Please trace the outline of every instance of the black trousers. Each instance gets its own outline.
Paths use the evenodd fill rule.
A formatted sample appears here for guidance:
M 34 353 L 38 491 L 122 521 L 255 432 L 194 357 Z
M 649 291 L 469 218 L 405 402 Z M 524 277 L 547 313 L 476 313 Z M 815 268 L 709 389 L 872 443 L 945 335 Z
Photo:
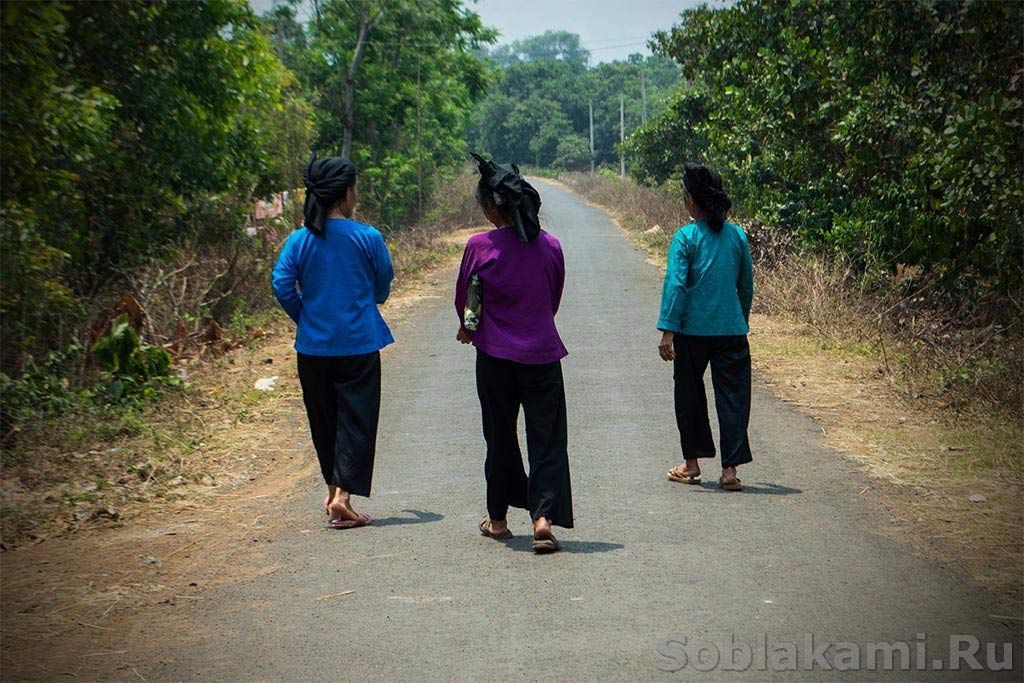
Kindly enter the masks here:
M 487 505 L 489 517 L 496 520 L 505 519 L 510 506 L 529 510 L 532 519 L 546 517 L 552 525 L 573 528 L 572 500 L 567 445 L 567 419 L 563 379 L 560 361 L 547 364 L 524 364 L 490 356 L 477 349 L 476 379 L 486 445 L 485 475 L 487 484 Z M 525 413 L 527 446 L 530 472 L 526 475 L 518 438 L 518 417 L 521 405 Z
M 379 416 L 381 385 L 380 352 L 353 356 L 314 356 L 298 353 L 297 366 L 313 442 L 325 482 L 355 495 L 370 496 Z
M 747 431 L 751 404 L 751 360 L 746 335 L 728 336 L 694 336 L 677 334 L 674 338 L 674 391 L 676 419 L 684 458 L 710 458 L 715 456 L 715 445 L 712 438 L 703 376 L 710 363 L 720 433 L 721 460 L 723 467 L 742 465 L 752 460 Z

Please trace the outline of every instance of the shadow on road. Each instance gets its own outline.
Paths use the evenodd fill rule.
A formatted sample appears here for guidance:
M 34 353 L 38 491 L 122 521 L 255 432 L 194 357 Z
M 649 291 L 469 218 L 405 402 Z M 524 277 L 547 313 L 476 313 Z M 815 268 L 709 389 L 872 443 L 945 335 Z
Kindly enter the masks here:
M 617 543 L 609 543 L 592 541 L 558 540 L 562 552 L 577 554 L 588 554 L 606 552 L 623 549 L 624 545 Z M 505 544 L 509 549 L 521 552 L 532 552 L 532 536 L 531 535 L 516 536 Z
M 803 493 L 801 489 L 794 488 L 772 483 L 763 482 L 759 482 L 755 484 L 743 483 L 743 488 L 741 492 L 729 491 L 719 488 L 717 482 L 703 482 L 698 486 L 694 486 L 693 490 L 702 493 L 710 493 L 735 494 L 790 495 Z
M 439 521 L 443 519 L 443 515 L 431 512 L 410 509 L 406 509 L 401 511 L 411 513 L 415 517 L 397 517 L 377 518 L 373 520 L 373 526 L 391 526 L 426 523 Z

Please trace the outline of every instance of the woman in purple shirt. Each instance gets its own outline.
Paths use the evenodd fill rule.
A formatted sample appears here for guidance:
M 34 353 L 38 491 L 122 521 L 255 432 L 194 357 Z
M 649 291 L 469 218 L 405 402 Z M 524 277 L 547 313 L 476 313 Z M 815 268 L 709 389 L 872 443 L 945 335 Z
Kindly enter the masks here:
M 476 194 L 484 215 L 497 229 L 471 237 L 466 246 L 456 286 L 455 304 L 460 320 L 457 340 L 477 347 L 476 376 L 486 447 L 487 513 L 480 522 L 480 532 L 494 539 L 511 538 L 506 518 L 509 506 L 528 509 L 534 525 L 534 551 L 551 552 L 559 548 L 550 526 L 574 527 L 567 445 L 566 405 L 560 359 L 568 355 L 553 321 L 560 303 L 565 273 L 563 254 L 557 238 L 540 229 L 538 213 L 541 202 L 537 191 L 520 176 L 517 166 L 507 169 L 474 154 L 481 174 Z M 465 309 L 474 275 L 481 286 L 482 308 L 474 331 L 466 328 Z M 526 474 L 519 445 L 517 424 L 520 406 L 525 414 L 530 473 Z

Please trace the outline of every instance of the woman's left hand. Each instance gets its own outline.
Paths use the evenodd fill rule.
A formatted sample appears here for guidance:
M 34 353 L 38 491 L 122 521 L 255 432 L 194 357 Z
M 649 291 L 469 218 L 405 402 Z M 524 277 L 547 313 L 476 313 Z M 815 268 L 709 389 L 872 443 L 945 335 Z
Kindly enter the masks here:
M 674 346 L 674 333 L 669 331 L 663 331 L 663 335 L 658 347 L 659 353 L 662 359 L 666 361 L 673 361 L 675 357 Z
M 471 344 L 471 339 L 468 332 L 465 328 L 460 326 L 456 336 L 456 339 L 463 344 Z

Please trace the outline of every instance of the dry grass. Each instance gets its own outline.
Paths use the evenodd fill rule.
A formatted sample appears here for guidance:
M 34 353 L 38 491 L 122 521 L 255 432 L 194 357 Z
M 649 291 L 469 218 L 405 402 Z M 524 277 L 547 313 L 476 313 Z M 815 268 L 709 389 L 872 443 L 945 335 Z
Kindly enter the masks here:
M 826 260 L 816 255 L 789 257 L 759 271 L 756 310 L 806 323 L 826 347 L 855 344 L 881 359 L 880 370 L 894 390 L 908 398 L 929 402 L 939 409 L 1020 423 L 1024 406 L 1024 354 L 1024 330 L 1019 317 L 1012 313 L 1018 304 L 1007 297 L 986 301 L 954 300 L 938 292 L 938 277 L 923 277 L 904 267 L 893 274 L 866 273 L 840 254 Z
M 1024 456 L 1021 446 L 1021 375 L 1022 341 L 1018 301 L 953 302 L 936 296 L 937 281 L 924 278 L 913 269 L 902 268 L 893 276 L 869 276 L 842 257 L 794 256 L 788 237 L 761 225 L 746 225 L 755 262 L 755 299 L 750 340 L 756 372 L 775 394 L 811 415 L 821 426 L 827 444 L 861 463 L 878 483 L 882 501 L 899 520 L 900 533 L 928 546 L 974 579 L 1020 603 L 1024 582 Z M 689 219 L 677 196 L 615 178 L 568 173 L 561 180 L 588 199 L 610 210 L 623 228 L 663 266 L 672 232 Z M 973 494 L 984 496 L 984 502 L 971 502 Z

